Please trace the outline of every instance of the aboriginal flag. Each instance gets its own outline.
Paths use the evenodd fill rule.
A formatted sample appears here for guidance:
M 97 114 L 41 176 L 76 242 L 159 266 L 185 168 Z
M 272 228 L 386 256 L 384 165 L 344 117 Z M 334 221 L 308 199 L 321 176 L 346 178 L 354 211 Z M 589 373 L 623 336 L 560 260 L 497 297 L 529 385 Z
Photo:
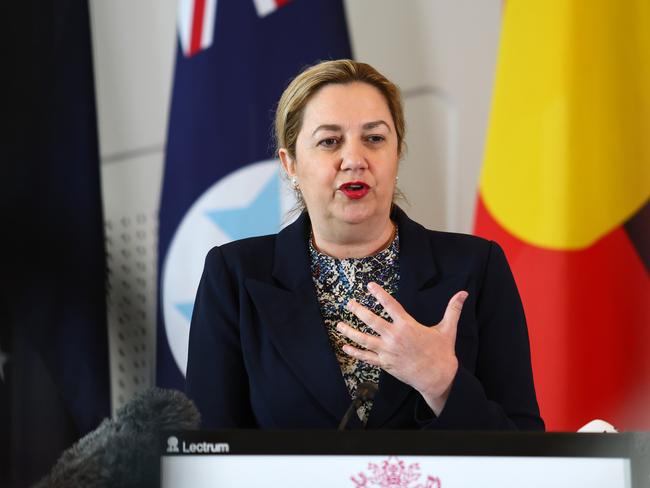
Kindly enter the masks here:
M 159 301 L 157 357 L 157 384 L 166 387 L 183 389 L 191 313 L 205 257 L 210 248 L 238 238 L 278 232 L 282 224 L 284 211 L 291 206 L 289 193 L 280 179 L 279 164 L 275 159 L 271 131 L 275 105 L 288 82 L 305 66 L 327 59 L 349 58 L 351 54 L 342 0 L 182 0 L 179 7 L 178 24 L 179 39 L 167 142 L 165 168 L 160 214 L 159 253 Z
M 522 296 L 530 329 L 534 374 L 542 414 L 550 430 L 575 430 L 594 418 L 601 418 L 624 430 L 650 429 L 650 136 L 650 3 L 646 0 L 615 2 L 607 0 L 508 0 L 505 5 L 499 60 L 477 210 L 475 233 L 499 242 L 506 251 Z

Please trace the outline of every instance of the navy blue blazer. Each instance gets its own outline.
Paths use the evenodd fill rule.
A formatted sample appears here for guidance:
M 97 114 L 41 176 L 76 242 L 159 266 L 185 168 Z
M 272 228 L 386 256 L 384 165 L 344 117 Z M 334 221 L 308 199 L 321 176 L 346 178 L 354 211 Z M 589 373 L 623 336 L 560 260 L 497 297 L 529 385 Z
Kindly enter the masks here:
M 213 248 L 207 256 L 191 322 L 186 389 L 202 415 L 204 428 L 268 428 L 272 429 L 335 428 L 352 401 L 323 323 L 311 275 L 308 242 L 311 222 L 305 213 L 276 235 L 246 239 Z M 459 368 L 443 411 L 436 417 L 418 392 L 382 370 L 375 400 L 366 428 L 411 429 L 510 429 L 543 430 L 533 383 L 527 328 L 520 298 L 503 252 L 496 243 L 468 235 L 430 231 L 410 219 L 396 206 L 392 215 L 400 231 L 400 279 L 396 299 L 421 324 L 436 324 L 441 320 L 451 295 L 462 289 L 469 292 L 458 326 L 456 346 Z M 354 414 L 348 428 L 363 428 Z

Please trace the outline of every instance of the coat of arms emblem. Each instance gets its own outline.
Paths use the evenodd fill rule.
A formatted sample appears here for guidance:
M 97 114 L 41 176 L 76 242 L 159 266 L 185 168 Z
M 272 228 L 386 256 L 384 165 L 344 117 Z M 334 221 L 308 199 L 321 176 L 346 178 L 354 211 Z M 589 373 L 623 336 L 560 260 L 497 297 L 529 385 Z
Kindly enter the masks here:
M 356 488 L 368 488 L 372 487 L 391 488 L 441 488 L 441 482 L 439 478 L 428 475 L 423 481 L 417 482 L 424 476 L 420 472 L 420 467 L 418 463 L 412 463 L 407 466 L 404 461 L 392 456 L 379 465 L 374 463 L 369 463 L 366 473 L 361 472 L 351 478 Z

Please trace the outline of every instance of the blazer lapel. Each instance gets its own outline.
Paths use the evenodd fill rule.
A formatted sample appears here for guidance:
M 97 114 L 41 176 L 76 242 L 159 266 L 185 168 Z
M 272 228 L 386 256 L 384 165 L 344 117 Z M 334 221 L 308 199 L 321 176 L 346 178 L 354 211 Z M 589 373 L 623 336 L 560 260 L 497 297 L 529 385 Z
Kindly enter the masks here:
M 304 387 L 336 421 L 341 419 L 352 400 L 345 384 L 324 326 L 311 276 L 308 243 L 310 229 L 308 217 L 304 213 L 291 225 L 278 234 L 273 265 L 274 284 L 248 278 L 246 285 L 260 318 L 274 345 Z M 432 246 L 428 232 L 421 226 L 408 218 L 397 206 L 392 216 L 398 225 L 400 238 L 400 282 L 396 297 L 409 314 L 422 324 L 434 325 L 441 320 L 448 301 L 453 294 L 464 287 L 466 277 L 459 277 L 439 283 Z M 378 391 L 368 421 L 368 428 L 380 428 L 393 417 L 414 390 L 384 371 L 380 375 Z M 352 415 L 348 429 L 363 428 L 356 415 Z
M 421 323 L 427 325 L 435 325 L 441 320 L 448 302 L 452 295 L 465 285 L 466 277 L 460 277 L 440 283 L 429 232 L 421 226 L 408 218 L 404 212 L 396 206 L 392 216 L 398 225 L 400 242 L 400 280 L 396 298 L 408 313 Z M 368 427 L 381 427 L 396 413 L 410 394 L 416 394 L 414 389 L 382 370 L 380 377 L 378 390 L 368 423 Z
M 343 379 L 341 371 L 330 344 L 321 314 L 311 276 L 308 250 L 309 228 L 309 219 L 304 213 L 296 222 L 283 230 L 277 237 L 273 268 L 273 277 L 280 286 L 252 279 L 246 280 L 246 287 L 250 294 L 266 330 L 279 353 L 303 385 L 324 408 L 337 420 L 342 417 L 351 402 L 351 398 Z

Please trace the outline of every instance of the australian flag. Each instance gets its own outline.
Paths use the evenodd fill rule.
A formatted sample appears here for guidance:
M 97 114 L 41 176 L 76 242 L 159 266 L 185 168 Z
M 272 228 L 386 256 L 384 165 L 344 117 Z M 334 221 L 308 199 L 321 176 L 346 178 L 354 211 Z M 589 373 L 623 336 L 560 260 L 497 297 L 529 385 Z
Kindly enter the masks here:
M 287 83 L 304 67 L 321 60 L 352 57 L 342 0 L 185 0 L 180 2 L 178 20 L 179 44 L 170 116 L 160 216 L 159 251 L 159 290 L 157 382 L 160 386 L 183 389 L 191 313 L 206 253 L 211 247 L 240 238 L 277 232 L 281 228 L 284 213 L 291 205 L 291 197 L 280 180 L 279 165 L 273 152 L 272 125 L 275 106 Z

